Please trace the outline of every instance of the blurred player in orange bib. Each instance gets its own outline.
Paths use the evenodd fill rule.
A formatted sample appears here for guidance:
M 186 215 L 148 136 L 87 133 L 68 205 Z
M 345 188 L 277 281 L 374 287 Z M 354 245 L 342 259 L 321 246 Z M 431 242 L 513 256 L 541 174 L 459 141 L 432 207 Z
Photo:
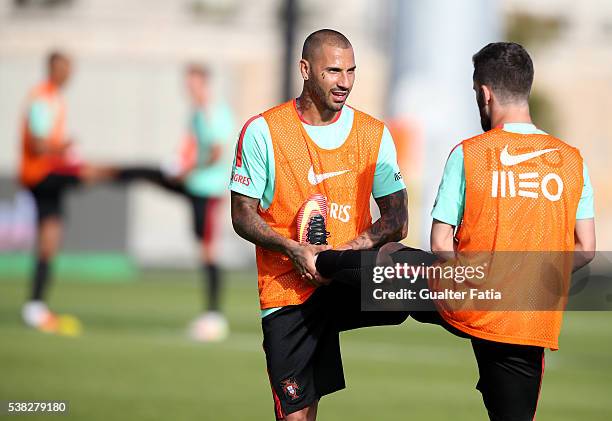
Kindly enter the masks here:
M 361 327 L 401 323 L 408 315 L 404 313 L 378 312 L 361 313 L 359 290 L 340 284 L 321 286 L 325 281 L 315 270 L 315 255 L 331 246 L 344 249 L 366 249 L 403 238 L 407 231 L 407 197 L 404 183 L 400 177 L 393 140 L 382 122 L 345 104 L 354 82 L 356 68 L 352 46 L 345 36 L 333 30 L 319 30 L 308 36 L 303 47 L 300 71 L 304 82 L 301 96 L 251 118 L 245 125 L 238 140 L 231 181 L 232 221 L 237 234 L 256 245 L 259 294 L 266 359 L 277 419 L 312 420 L 316 418 L 318 399 L 345 387 L 339 343 L 339 332 Z M 382 217 L 372 224 L 370 212 L 370 196 L 376 198 Z M 327 231 L 333 232 L 328 241 Z
M 73 334 L 79 332 L 78 321 L 69 317 L 59 317 L 47 309 L 44 299 L 50 276 L 50 265 L 60 246 L 62 231 L 63 198 L 66 190 L 81 184 L 111 179 L 115 173 L 112 168 L 92 165 L 81 162 L 73 153 L 72 144 L 66 133 L 66 107 L 60 92 L 69 80 L 71 73 L 71 62 L 68 56 L 60 52 L 54 52 L 49 55 L 47 65 L 48 79 L 34 88 L 28 97 L 22 123 L 20 183 L 32 193 L 37 210 L 38 235 L 36 249 L 36 260 L 30 299 L 24 306 L 22 312 L 23 320 L 27 325 L 46 332 Z

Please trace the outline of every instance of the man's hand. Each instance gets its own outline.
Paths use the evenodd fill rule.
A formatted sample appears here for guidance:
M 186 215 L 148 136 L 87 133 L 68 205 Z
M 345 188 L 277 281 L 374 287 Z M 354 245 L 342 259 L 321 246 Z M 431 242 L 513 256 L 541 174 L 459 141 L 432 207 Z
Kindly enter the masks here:
M 53 155 L 64 155 L 74 144 L 73 140 L 67 139 L 57 145 L 48 145 L 43 138 L 31 137 L 28 143 L 28 149 L 36 155 L 50 154 Z
M 214 143 L 210 149 L 209 156 L 206 162 L 203 163 L 202 167 L 206 168 L 216 163 L 222 158 L 223 152 L 223 148 L 222 143 L 224 142 L 218 142 L 218 141 Z
M 315 285 L 326 284 L 330 282 L 323 277 L 315 270 L 314 255 L 331 248 L 330 246 L 301 244 L 293 240 L 283 237 L 272 229 L 261 217 L 257 212 L 259 200 L 231 191 L 231 209 L 233 226 L 237 234 L 246 240 L 267 249 L 281 252 L 287 255 L 300 275 Z
M 315 265 L 315 256 L 319 253 L 332 248 L 328 245 L 312 245 L 293 242 L 290 247 L 286 250 L 286 254 L 291 260 L 296 270 L 302 277 L 304 279 L 312 283 L 316 286 L 328 284 L 330 280 L 322 277 L 317 271 Z

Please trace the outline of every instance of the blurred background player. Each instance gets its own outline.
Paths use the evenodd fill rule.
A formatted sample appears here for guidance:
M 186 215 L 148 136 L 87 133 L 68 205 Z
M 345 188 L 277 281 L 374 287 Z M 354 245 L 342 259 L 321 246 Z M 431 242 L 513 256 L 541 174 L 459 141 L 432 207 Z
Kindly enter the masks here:
M 185 76 L 185 84 L 191 107 L 187 134 L 180 148 L 178 159 L 169 161 L 160 168 L 152 166 L 131 166 L 122 168 L 117 172 L 118 180 L 125 182 L 142 180 L 150 182 L 169 191 L 181 194 L 187 197 L 191 204 L 193 219 L 193 232 L 198 240 L 200 248 L 198 253 L 204 289 L 204 312 L 190 324 L 190 334 L 193 339 L 201 341 L 221 341 L 230 333 L 227 321 L 220 311 L 220 300 L 222 277 L 217 261 L 217 249 L 218 243 L 216 233 L 220 225 L 218 217 L 229 174 L 229 163 L 226 151 L 229 141 L 234 133 L 234 118 L 230 107 L 212 95 L 210 70 L 199 64 L 192 63 L 187 66 Z
M 35 253 L 36 261 L 32 279 L 29 301 L 23 306 L 22 315 L 24 321 L 27 325 L 46 332 L 67 333 L 74 332 L 79 322 L 69 317 L 58 317 L 48 309 L 44 301 L 51 273 L 51 263 L 60 246 L 62 235 L 62 219 L 63 197 L 66 189 L 85 183 L 90 183 L 108 178 L 113 174 L 109 168 L 84 164 L 76 157 L 72 148 L 73 142 L 66 136 L 66 107 L 60 92 L 71 77 L 71 60 L 65 53 L 56 51 L 49 54 L 47 61 L 47 79 L 32 90 L 27 99 L 22 125 L 22 157 L 19 177 L 21 184 L 31 192 L 37 209 L 37 241 Z
M 212 95 L 210 72 L 205 66 L 193 63 L 186 68 L 186 86 L 191 104 L 191 112 L 189 120 L 189 131 L 181 149 L 177 178 L 184 183 L 184 190 L 191 202 L 194 234 L 200 243 L 199 256 L 205 295 L 204 300 L 204 312 L 191 324 L 190 333 L 195 340 L 210 341 L 223 340 L 229 332 L 227 321 L 220 311 L 220 302 L 222 275 L 217 262 L 217 249 L 218 243 L 216 234 L 219 227 L 219 214 L 229 175 L 226 148 L 234 132 L 234 118 L 230 108 Z

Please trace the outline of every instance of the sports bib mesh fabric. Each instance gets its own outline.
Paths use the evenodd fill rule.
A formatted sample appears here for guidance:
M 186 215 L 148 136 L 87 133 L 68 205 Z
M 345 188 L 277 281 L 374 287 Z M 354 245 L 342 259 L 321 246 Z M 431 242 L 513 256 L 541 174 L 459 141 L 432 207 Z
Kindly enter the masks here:
M 449 302 L 439 301 L 439 310 L 447 322 L 470 335 L 499 342 L 540 346 L 558 350 L 558 338 L 562 322 L 562 311 L 565 306 L 572 265 L 570 252 L 574 250 L 575 216 L 583 185 L 583 162 L 578 150 L 549 135 L 510 133 L 497 128 L 463 142 L 466 188 L 465 212 L 457 233 L 459 255 L 465 260 L 473 251 L 481 261 L 485 252 L 494 252 L 488 260 L 488 282 L 502 293 L 503 311 L 460 311 Z M 446 282 L 446 286 L 459 290 L 466 290 L 473 286 L 482 287 L 468 282 L 459 285 Z M 435 288 L 444 288 L 444 283 L 438 282 Z
M 274 150 L 275 180 L 274 197 L 268 210 L 259 209 L 259 214 L 270 227 L 284 237 L 297 239 L 296 218 L 301 205 L 312 193 L 321 193 L 328 199 L 327 229 L 330 233 L 329 244 L 335 246 L 351 240 L 371 225 L 370 200 L 376 163 L 383 130 L 383 123 L 366 114 L 356 110 L 352 128 L 345 142 L 337 149 L 327 150 L 318 147 L 305 131 L 292 100 L 267 111 L 262 114 L 269 126 Z M 314 286 L 300 277 L 287 256 L 282 253 L 256 247 L 260 304 L 262 309 L 303 303 L 315 290 Z

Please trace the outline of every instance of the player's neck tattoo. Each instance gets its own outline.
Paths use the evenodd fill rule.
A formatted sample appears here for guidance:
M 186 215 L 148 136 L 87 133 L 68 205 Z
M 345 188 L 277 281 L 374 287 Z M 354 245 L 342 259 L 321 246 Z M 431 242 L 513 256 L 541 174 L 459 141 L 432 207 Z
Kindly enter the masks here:
M 296 100 L 296 107 L 299 115 L 308 122 L 308 124 L 318 125 L 322 123 L 327 124 L 334 118 L 337 112 L 332 110 L 328 109 L 322 100 L 319 102 L 314 101 L 313 98 L 319 98 L 316 92 L 310 91 L 305 87 L 300 96 Z M 314 112 L 309 117 L 307 114 L 312 111 Z
M 304 91 L 301 96 L 297 98 L 296 102 L 296 106 L 299 113 L 302 115 L 307 111 L 313 106 L 313 103 L 309 95 Z

